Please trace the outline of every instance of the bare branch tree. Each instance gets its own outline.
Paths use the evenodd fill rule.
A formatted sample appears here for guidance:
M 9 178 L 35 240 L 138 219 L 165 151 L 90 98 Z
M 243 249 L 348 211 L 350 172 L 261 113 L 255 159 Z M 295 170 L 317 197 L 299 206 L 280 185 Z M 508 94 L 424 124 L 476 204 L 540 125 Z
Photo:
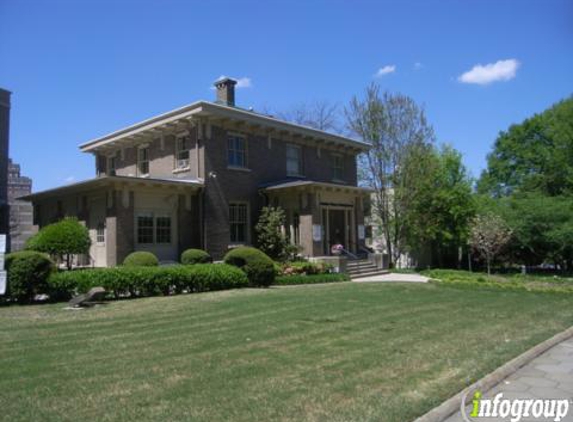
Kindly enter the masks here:
M 334 132 L 340 132 L 339 117 L 339 107 L 335 104 L 330 103 L 326 101 L 316 101 L 312 103 L 301 103 L 293 107 L 289 110 L 278 114 L 280 118 L 288 121 L 320 130 Z
M 497 215 L 492 213 L 487 213 L 475 217 L 471 225 L 469 242 L 473 249 L 486 260 L 488 276 L 491 274 L 491 262 L 501 250 L 511 239 L 512 232 L 503 219 Z
M 423 166 L 417 165 L 421 162 L 410 158 L 428 149 L 434 144 L 434 131 L 427 121 L 424 110 L 410 98 L 405 95 L 385 93 L 381 96 L 378 84 L 371 84 L 366 90 L 365 99 L 354 97 L 345 111 L 349 128 L 353 135 L 372 145 L 370 151 L 360 156 L 361 179 L 374 190 L 373 209 L 382 226 L 384 240 L 391 264 L 395 264 L 405 250 L 406 224 L 404 215 L 416 194 L 417 183 L 423 175 Z

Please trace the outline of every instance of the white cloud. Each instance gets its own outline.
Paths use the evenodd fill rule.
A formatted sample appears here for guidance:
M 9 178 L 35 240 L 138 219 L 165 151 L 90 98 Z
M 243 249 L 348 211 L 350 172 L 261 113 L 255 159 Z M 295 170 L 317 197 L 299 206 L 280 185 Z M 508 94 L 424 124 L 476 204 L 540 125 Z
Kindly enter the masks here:
M 253 86 L 251 78 L 247 77 L 235 78 L 231 78 L 236 80 L 237 81 L 236 88 L 249 88 Z M 226 75 L 222 75 L 216 80 L 218 81 L 227 78 L 227 76 Z M 211 89 L 215 89 L 212 85 Z
M 423 68 L 423 64 L 420 62 L 415 62 L 414 64 L 414 68 L 415 70 L 419 70 Z
M 247 77 L 237 78 L 237 83 L 236 87 L 239 88 L 248 88 L 252 87 L 252 83 L 251 78 Z
M 378 70 L 374 76 L 378 78 L 384 76 L 388 74 L 393 73 L 396 71 L 396 66 L 394 65 L 386 65 Z
M 464 73 L 458 77 L 458 81 L 462 83 L 485 85 L 498 81 L 507 81 L 513 79 L 516 75 L 517 70 L 521 63 L 515 59 L 507 59 L 484 65 L 479 64 L 475 66 L 470 70 Z
M 69 176 L 64 179 L 64 182 L 69 184 L 75 182 L 76 180 L 75 176 Z

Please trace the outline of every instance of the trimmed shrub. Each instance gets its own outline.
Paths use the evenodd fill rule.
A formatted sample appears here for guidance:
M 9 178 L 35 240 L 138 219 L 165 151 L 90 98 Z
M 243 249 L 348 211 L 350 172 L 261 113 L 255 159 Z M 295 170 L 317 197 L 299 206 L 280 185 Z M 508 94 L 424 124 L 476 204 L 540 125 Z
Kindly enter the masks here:
M 327 274 L 302 275 L 301 274 L 295 275 L 291 275 L 276 277 L 274 285 L 289 285 L 312 284 L 325 283 L 340 282 L 349 281 L 350 279 L 348 274 L 342 273 L 331 273 Z
M 308 275 L 329 273 L 333 267 L 331 265 L 323 263 L 317 263 L 305 261 L 286 262 L 283 266 L 282 274 L 285 275 L 304 274 Z
M 88 229 L 77 220 L 77 218 L 67 217 L 60 221 L 43 227 L 37 234 L 28 239 L 25 249 L 46 253 L 55 258 L 59 259 L 65 257 L 68 268 L 71 268 L 71 259 L 72 255 L 81 254 L 87 254 L 91 245 Z
M 249 283 L 247 276 L 244 272 L 233 266 L 222 264 L 198 264 L 193 266 L 147 267 L 143 266 L 90 269 L 56 273 L 49 278 L 49 287 L 54 296 L 60 298 L 68 298 L 76 294 L 87 292 L 90 288 L 100 286 L 112 293 L 116 298 L 129 296 L 129 297 L 152 296 L 174 294 L 184 292 L 196 292 L 211 291 L 246 287 Z
M 49 276 L 55 269 L 54 263 L 47 254 L 33 251 L 21 251 L 8 254 L 5 259 L 5 263 L 8 274 L 8 296 L 22 302 L 32 302 L 36 294 L 48 293 L 48 286 L 47 281 Z
M 185 265 L 199 264 L 206 263 L 212 263 L 212 258 L 207 252 L 200 249 L 186 249 L 181 255 L 181 263 Z
M 159 262 L 157 258 L 153 253 L 145 251 L 137 251 L 130 254 L 124 259 L 123 264 L 124 266 L 133 267 L 155 267 L 159 265 Z
M 241 268 L 247 274 L 250 284 L 257 287 L 267 287 L 273 284 L 276 273 L 274 261 L 262 251 L 252 247 L 238 247 L 228 252 L 224 258 L 225 263 Z

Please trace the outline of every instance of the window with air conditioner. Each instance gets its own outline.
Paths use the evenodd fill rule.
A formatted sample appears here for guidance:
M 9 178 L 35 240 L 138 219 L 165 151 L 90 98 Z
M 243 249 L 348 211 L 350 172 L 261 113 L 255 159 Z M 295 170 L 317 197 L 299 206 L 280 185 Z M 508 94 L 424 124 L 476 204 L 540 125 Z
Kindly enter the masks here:
M 189 140 L 187 136 L 177 137 L 176 144 L 175 165 L 175 169 L 184 169 L 189 168 L 190 163 Z

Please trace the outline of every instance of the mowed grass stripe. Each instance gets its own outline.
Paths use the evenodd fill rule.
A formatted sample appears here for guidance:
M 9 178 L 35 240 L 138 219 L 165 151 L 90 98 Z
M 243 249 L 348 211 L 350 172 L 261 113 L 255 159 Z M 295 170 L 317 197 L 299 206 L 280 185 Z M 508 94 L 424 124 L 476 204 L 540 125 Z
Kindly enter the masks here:
M 129 420 L 197 420 L 201 421 L 306 420 L 374 420 L 403 421 L 422 412 L 465 385 L 468 378 L 476 378 L 534 343 L 573 323 L 571 302 L 557 296 L 457 290 L 433 286 L 371 285 L 346 284 L 297 288 L 215 293 L 112 303 L 106 307 L 75 313 L 65 312 L 59 307 L 27 307 L 0 310 L 0 323 L 4 322 L 4 310 L 17 325 L 2 333 L 2 339 L 9 340 L 10 347 L 1 346 L 0 404 L 10 420 L 72 420 L 83 419 L 118 421 Z M 20 331 L 28 331 L 25 341 L 20 342 Z M 44 333 L 40 340 L 33 342 L 38 332 Z M 37 315 L 46 315 L 45 324 Z

